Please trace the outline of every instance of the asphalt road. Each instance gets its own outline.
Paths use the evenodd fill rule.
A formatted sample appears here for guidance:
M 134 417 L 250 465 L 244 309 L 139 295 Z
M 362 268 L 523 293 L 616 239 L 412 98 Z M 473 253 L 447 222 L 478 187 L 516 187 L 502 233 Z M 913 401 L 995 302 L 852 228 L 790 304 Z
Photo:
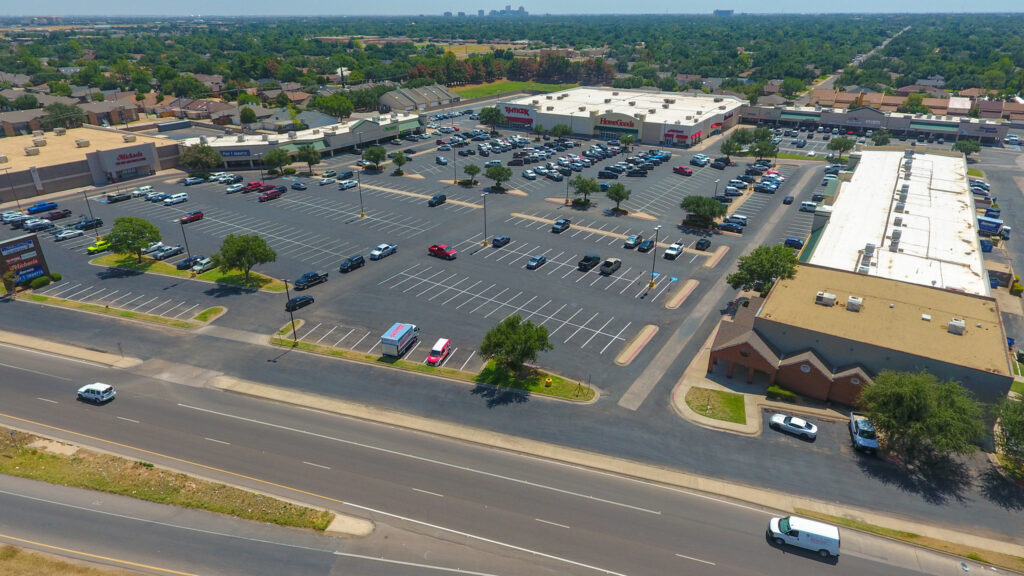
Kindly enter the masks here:
M 508 556 L 511 568 L 494 562 L 486 573 L 519 574 L 524 554 L 539 566 L 533 573 L 653 575 L 715 568 L 715 572 L 737 575 L 792 572 L 885 575 L 951 573 L 959 565 L 955 560 L 852 532 L 844 533 L 843 556 L 836 562 L 822 562 L 812 555 L 767 544 L 763 533 L 770 511 L 648 483 L 384 426 L 162 381 L 40 354 L 5 349 L 5 363 L 0 366 L 0 388 L 8 399 L 0 420 L 30 429 L 46 429 L 55 437 L 82 440 L 135 457 L 278 494 L 325 504 L 344 513 L 370 517 L 392 528 L 426 535 L 440 541 L 406 552 L 433 557 L 430 549 L 452 544 Z M 229 574 L 238 569 L 219 544 L 225 538 L 240 553 L 255 545 L 259 552 L 241 563 L 242 574 L 249 562 L 306 574 L 331 573 L 328 538 L 277 533 L 249 524 L 238 526 L 221 519 L 194 519 L 195 513 L 173 511 L 171 521 L 156 525 L 149 505 L 134 518 L 104 516 L 104 532 L 84 534 L 97 520 L 95 506 L 82 506 L 82 495 L 63 490 L 55 497 L 27 501 L 20 495 L 39 486 L 1 492 L 4 501 L 22 503 L 0 507 L 7 535 L 108 556 L 126 556 L 148 564 Z M 118 386 L 118 399 L 103 407 L 75 402 L 72 389 L 82 380 L 101 379 Z M 357 560 L 355 573 L 406 573 L 346 556 L 336 562 Z M 204 529 L 218 523 L 204 539 L 185 529 Z M 53 503 L 66 497 L 79 504 L 79 509 Z M 115 508 L 132 505 L 103 495 Z M 56 521 L 63 527 L 47 535 L 44 528 Z M 467 559 L 482 561 L 479 551 Z

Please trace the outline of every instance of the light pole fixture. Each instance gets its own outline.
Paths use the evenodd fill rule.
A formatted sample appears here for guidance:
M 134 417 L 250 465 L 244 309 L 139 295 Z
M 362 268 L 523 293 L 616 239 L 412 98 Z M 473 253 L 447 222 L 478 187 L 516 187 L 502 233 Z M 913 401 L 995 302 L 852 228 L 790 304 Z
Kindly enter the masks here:
M 186 251 L 187 256 L 190 260 L 191 256 L 184 227 L 184 223 L 179 217 L 179 224 L 181 228 L 184 243 Z
M 715 190 L 714 195 L 717 196 L 718 194 L 718 189 L 720 181 L 720 179 L 716 179 L 715 182 Z
M 257 153 L 256 157 L 259 163 L 260 177 L 260 179 L 261 183 L 264 179 L 263 171 L 262 166 L 263 168 L 263 163 L 262 159 L 263 153 Z
M 21 211 L 20 200 L 13 185 L 13 182 L 10 176 L 8 168 L 4 168 L 5 173 L 13 198 L 15 199 L 18 211 Z
M 88 210 L 90 216 L 90 220 L 94 220 L 95 218 L 92 211 L 90 201 L 89 203 L 89 198 L 87 195 L 86 190 L 83 189 L 82 192 L 84 199 L 85 197 L 86 206 Z M 96 232 L 95 233 L 97 241 L 100 239 L 99 228 L 95 228 Z
M 655 288 L 655 270 L 657 247 L 659 233 L 661 225 L 654 227 L 655 235 L 652 251 L 652 265 L 651 278 L 649 284 L 649 288 Z
M 569 197 L 569 190 L 571 181 L 568 177 L 566 180 L 566 190 L 565 205 L 569 205 L 570 204 Z
M 486 199 L 489 194 L 488 192 L 484 192 L 480 195 L 483 199 L 483 236 L 482 247 L 488 247 L 487 222 Z
M 293 333 L 293 347 L 297 346 L 297 337 L 293 310 L 288 310 L 291 321 L 291 325 Z M 284 283 L 286 290 L 286 297 L 289 302 L 291 300 L 289 287 L 287 279 L 281 279 Z
M 365 212 L 363 206 L 363 199 L 361 191 L 361 170 L 356 172 L 357 180 L 357 188 L 359 196 L 360 204 L 360 218 L 365 218 Z

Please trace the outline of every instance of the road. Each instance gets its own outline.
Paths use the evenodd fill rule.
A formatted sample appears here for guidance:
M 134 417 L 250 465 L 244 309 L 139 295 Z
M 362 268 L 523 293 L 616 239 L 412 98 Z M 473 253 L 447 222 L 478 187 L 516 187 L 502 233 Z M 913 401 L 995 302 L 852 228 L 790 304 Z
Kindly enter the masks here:
M 420 561 L 426 558 L 453 558 L 450 545 L 476 550 L 460 568 L 503 574 L 521 573 L 523 557 L 529 558 L 532 573 L 657 575 L 699 569 L 737 575 L 792 572 L 885 575 L 952 573 L 956 560 L 848 531 L 844 533 L 843 556 L 834 565 L 795 550 L 775 548 L 764 540 L 769 510 L 623 477 L 380 425 L 160 380 L 42 354 L 5 348 L 0 373 L 0 389 L 7 399 L 0 422 L 70 440 L 83 441 L 137 458 L 294 499 L 373 519 L 386 533 L 395 530 L 425 535 L 431 539 L 394 552 L 395 561 Z M 0 506 L 5 535 L 113 556 L 132 554 L 133 542 L 146 551 L 140 561 L 176 570 L 230 573 L 215 538 L 190 544 L 191 555 L 154 545 L 165 532 L 170 542 L 198 521 L 185 519 L 142 530 L 128 518 L 107 517 L 103 523 L 124 539 L 86 536 L 96 511 L 25 499 L 18 505 Z M 340 563 L 366 563 L 350 557 L 324 558 L 331 545 L 313 537 L 305 553 L 281 537 L 265 544 L 260 554 L 301 560 L 304 574 L 330 573 Z M 119 388 L 116 401 L 100 407 L 75 402 L 72 391 L 82 380 L 102 380 Z M 251 526 L 217 528 L 240 539 L 236 547 L 259 545 Z M 383 545 L 373 537 L 353 546 L 359 554 Z M 4 491 L 2 504 L 15 501 L 31 489 Z M 404 573 L 369 565 L 362 573 Z M 49 535 L 42 528 L 56 523 L 65 526 Z M 26 521 L 30 509 L 42 520 Z

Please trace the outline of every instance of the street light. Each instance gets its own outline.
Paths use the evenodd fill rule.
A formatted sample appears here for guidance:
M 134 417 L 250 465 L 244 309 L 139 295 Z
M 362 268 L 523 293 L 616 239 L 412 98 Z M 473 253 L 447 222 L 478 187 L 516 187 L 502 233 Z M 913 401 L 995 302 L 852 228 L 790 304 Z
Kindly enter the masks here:
M 86 190 L 83 189 L 82 191 L 90 217 L 90 220 L 95 220 L 93 213 L 91 209 L 91 204 L 89 203 L 89 199 L 87 195 Z M 99 228 L 97 227 L 95 232 L 97 241 L 100 239 Z
M 13 198 L 15 199 L 18 211 L 21 211 L 20 201 L 18 197 L 15 189 L 13 185 L 13 182 L 9 174 L 9 168 L 4 168 L 4 169 Z
M 260 177 L 260 181 L 262 182 L 264 178 L 262 167 L 262 158 L 263 154 L 262 153 L 258 153 L 257 152 L 256 157 L 259 163 Z
M 715 190 L 714 195 L 717 196 L 718 192 L 718 188 L 720 180 L 721 179 L 716 179 L 715 182 Z
M 486 199 L 489 193 L 485 192 L 480 195 L 483 199 L 483 237 L 482 246 L 487 248 L 488 244 L 487 226 Z
M 565 205 L 569 205 L 570 204 L 569 197 L 569 190 L 571 181 L 572 180 L 567 178 L 566 181 L 566 190 Z
M 365 212 L 363 206 L 363 198 L 361 192 L 361 170 L 356 172 L 357 180 L 357 188 L 359 196 L 360 204 L 360 218 L 365 218 Z
M 655 288 L 655 270 L 657 247 L 658 238 L 661 225 L 659 225 L 654 228 L 655 234 L 654 243 L 652 249 L 652 265 L 651 278 L 649 284 L 649 288 Z
M 179 222 L 181 229 L 187 255 L 190 260 L 191 256 L 189 248 L 187 241 L 187 235 L 186 237 L 184 226 L 183 227 L 184 222 L 179 218 Z
M 297 337 L 293 310 L 288 310 L 291 320 L 291 324 L 293 332 L 293 347 L 297 346 Z M 286 290 L 286 296 L 289 302 L 291 300 L 290 296 L 290 292 L 287 279 L 281 279 L 284 283 Z

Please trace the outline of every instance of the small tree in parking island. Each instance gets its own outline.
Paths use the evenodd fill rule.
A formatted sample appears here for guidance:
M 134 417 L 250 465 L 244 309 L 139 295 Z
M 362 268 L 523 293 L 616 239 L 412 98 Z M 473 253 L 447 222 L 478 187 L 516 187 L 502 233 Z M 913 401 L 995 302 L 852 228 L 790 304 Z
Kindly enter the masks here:
M 142 262 L 142 251 L 151 244 L 161 240 L 160 230 L 153 224 L 144 219 L 132 217 L 117 217 L 114 222 L 111 231 L 106 238 L 111 244 L 111 251 L 120 254 L 133 254 L 137 256 L 137 262 Z
M 400 175 L 404 174 L 402 167 L 408 160 L 403 152 L 397 152 L 391 160 L 396 167 L 395 172 L 394 170 L 395 175 Z
M 263 156 L 263 164 L 272 172 L 276 173 L 279 169 L 292 163 L 292 159 L 288 152 L 279 148 L 270 151 Z
M 494 181 L 495 183 L 492 187 L 492 189 L 503 190 L 502 183 L 508 181 L 511 177 L 511 169 L 505 166 L 497 165 L 488 167 L 485 172 L 485 177 Z
M 1020 481 L 1024 480 L 1024 401 L 1018 400 L 1004 399 L 1000 405 L 997 413 L 998 425 L 995 436 L 995 441 L 1004 462 L 1004 468 L 1015 480 Z
M 233 270 L 243 270 L 246 284 L 250 281 L 250 272 L 256 265 L 276 261 L 276 252 L 268 246 L 265 240 L 256 235 L 239 235 L 229 234 L 224 239 L 220 251 L 210 256 L 215 264 L 224 274 Z
M 610 186 L 606 191 L 606 195 L 608 198 L 616 203 L 615 210 L 617 212 L 621 212 L 620 203 L 629 199 L 632 192 L 621 183 L 616 182 Z
M 972 154 L 980 152 L 980 144 L 977 140 L 967 139 L 960 139 L 953 146 L 953 150 L 960 152 L 969 158 Z
M 550 132 L 551 136 L 559 139 L 571 135 L 572 131 L 571 127 L 565 124 L 557 124 L 551 128 Z
M 464 173 L 469 176 L 470 181 L 469 184 L 471 186 L 475 185 L 475 176 L 481 173 L 481 168 L 474 164 L 469 164 L 464 167 Z
M 772 246 L 761 246 L 753 250 L 749 255 L 741 256 L 738 261 L 736 272 L 727 276 L 726 281 L 732 288 L 749 290 L 758 283 L 763 283 L 763 291 L 767 291 L 774 280 L 793 278 L 799 261 L 796 251 L 781 244 Z
M 831 139 L 828 145 L 828 150 L 836 151 L 838 156 L 837 160 L 841 160 L 843 153 L 852 150 L 855 145 L 855 141 L 850 138 L 842 136 Z
M 296 158 L 299 161 L 307 164 L 310 175 L 313 172 L 312 167 L 321 162 L 321 156 L 320 152 L 310 145 L 303 145 L 298 148 Z
M 631 146 L 635 141 L 635 137 L 632 135 L 622 135 L 619 139 L 620 143 L 626 151 L 630 150 Z
M 872 141 L 875 146 L 884 146 L 888 144 L 891 140 L 891 135 L 889 131 L 884 129 L 880 129 L 875 131 L 874 131 L 871 137 Z
M 529 361 L 535 361 L 539 352 L 554 349 L 548 338 L 548 331 L 546 327 L 534 324 L 528 320 L 524 322 L 518 313 L 508 317 L 487 332 L 480 347 L 480 352 L 485 358 L 495 361 L 498 366 L 516 374 L 520 373 L 525 363 Z
M 724 216 L 727 212 L 726 206 L 713 198 L 705 196 L 687 196 L 681 203 L 681 207 L 688 212 L 687 220 L 698 226 L 709 226 L 717 218 Z
M 382 163 L 385 161 L 387 153 L 385 148 L 380 146 L 371 146 L 364 151 L 362 155 L 362 159 L 371 164 L 374 170 L 379 170 Z
M 587 207 L 590 205 L 589 198 L 590 195 L 600 191 L 600 185 L 595 178 L 585 178 L 579 175 L 569 180 L 569 185 L 573 190 L 574 196 L 582 196 L 582 199 L 573 203 Z
M 490 127 L 492 132 L 496 129 L 497 126 L 505 124 L 507 120 L 506 116 L 496 107 L 486 107 L 481 109 L 479 116 L 482 124 Z
M 737 138 L 735 134 L 724 141 L 720 146 L 720 152 L 726 156 L 731 161 L 731 156 L 739 154 L 742 150 L 743 145 L 741 142 L 741 138 Z

